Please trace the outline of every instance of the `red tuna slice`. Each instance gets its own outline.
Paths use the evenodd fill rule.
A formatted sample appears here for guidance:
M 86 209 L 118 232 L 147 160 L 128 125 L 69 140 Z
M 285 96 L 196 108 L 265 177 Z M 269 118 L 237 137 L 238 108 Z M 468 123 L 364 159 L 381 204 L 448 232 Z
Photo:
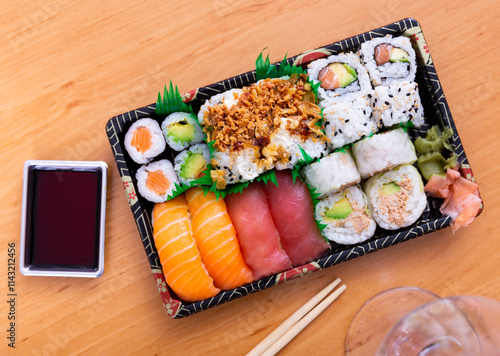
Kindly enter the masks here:
M 261 183 L 253 182 L 241 193 L 236 193 L 228 195 L 225 199 L 227 209 L 236 231 L 238 239 L 245 262 L 252 269 L 255 280 L 292 268 L 292 264 L 289 258 L 281 246 L 280 237 L 272 218 L 267 201 L 265 192 Z
M 265 188 L 272 216 L 275 224 L 278 231 L 284 248 L 291 260 L 294 266 L 302 265 L 322 256 L 323 256 L 330 246 L 322 235 L 316 223 L 314 216 L 314 206 L 308 189 L 305 183 L 298 178 L 294 185 L 291 170 L 284 170 L 276 172 L 278 187 L 272 183 L 268 183 Z

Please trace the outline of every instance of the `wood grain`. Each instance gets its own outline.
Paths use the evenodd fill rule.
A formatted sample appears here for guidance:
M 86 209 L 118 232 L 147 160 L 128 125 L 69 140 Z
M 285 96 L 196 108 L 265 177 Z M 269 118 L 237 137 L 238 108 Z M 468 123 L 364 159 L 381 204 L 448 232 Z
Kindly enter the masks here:
M 149 1 L 93 1 L 43 0 L 38 2 L 20 1 L 3 3 L 0 30 L 1 67 L 0 112 L 2 122 L 0 160 L 2 166 L 0 253 L 2 294 L 7 295 L 7 243 L 14 242 L 19 246 L 21 210 L 22 166 L 26 159 L 103 160 L 109 164 L 104 275 L 97 279 L 83 279 L 17 276 L 17 329 L 16 352 L 26 355 L 81 354 L 222 354 L 242 354 L 249 351 L 306 301 L 337 276 L 349 287 L 338 300 L 282 350 L 283 354 L 341 355 L 348 324 L 365 300 L 378 292 L 391 287 L 411 285 L 428 289 L 440 295 L 474 294 L 500 299 L 500 250 L 497 245 L 500 212 L 499 159 L 500 141 L 497 136 L 500 67 L 496 64 L 500 49 L 496 38 L 500 8 L 498 2 L 424 0 L 419 2 L 379 1 L 242 1 L 222 0 L 181 2 Z M 405 18 L 415 17 L 421 24 L 457 127 L 485 203 L 485 211 L 471 226 L 454 234 L 447 229 L 356 259 L 181 320 L 172 320 L 164 312 L 103 128 L 110 117 L 154 102 L 159 89 L 172 78 L 184 92 L 252 69 L 257 54 L 265 47 L 270 47 L 272 61 L 323 45 Z M 0 330 L 8 330 L 7 305 L 3 301 L 0 312 Z M 6 331 L 0 331 L 0 350 L 7 350 Z

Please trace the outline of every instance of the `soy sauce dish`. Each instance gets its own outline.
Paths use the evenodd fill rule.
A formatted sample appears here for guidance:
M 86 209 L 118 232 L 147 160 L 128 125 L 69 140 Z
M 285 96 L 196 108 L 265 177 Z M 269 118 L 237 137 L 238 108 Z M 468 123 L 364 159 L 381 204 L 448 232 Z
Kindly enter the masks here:
M 28 276 L 94 277 L 102 276 L 104 268 L 104 249 L 107 163 L 100 161 L 49 161 L 29 160 L 24 163 L 20 269 L 21 273 Z

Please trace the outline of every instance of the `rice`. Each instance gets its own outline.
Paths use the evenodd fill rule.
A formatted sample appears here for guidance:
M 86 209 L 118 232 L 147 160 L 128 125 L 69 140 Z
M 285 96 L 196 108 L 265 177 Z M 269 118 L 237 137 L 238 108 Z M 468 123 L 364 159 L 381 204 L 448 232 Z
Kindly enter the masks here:
M 423 110 L 419 94 L 417 82 L 404 81 L 387 86 L 379 86 L 375 88 L 374 93 L 371 99 L 373 110 L 373 114 L 374 120 L 379 121 L 386 127 L 390 127 L 400 123 L 404 123 L 411 121 L 416 127 L 420 127 L 424 123 Z
M 375 174 L 402 164 L 409 164 L 414 163 L 417 159 L 414 146 L 409 136 L 401 127 L 393 130 L 377 134 L 357 142 L 352 147 L 352 152 L 357 168 L 363 180 Z
M 373 116 L 368 97 L 363 94 L 351 102 L 337 101 L 323 110 L 325 133 L 330 141 L 328 145 L 331 150 L 337 149 L 370 135 L 378 130 L 378 126 L 371 116 Z
M 346 187 L 359 183 L 361 179 L 360 175 L 348 149 L 346 152 L 335 152 L 303 168 L 301 173 L 307 183 L 319 193 L 321 197 L 339 192 Z
M 174 168 L 171 162 L 167 160 L 160 160 L 143 166 L 138 169 L 136 173 L 137 185 L 140 194 L 146 199 L 152 202 L 159 203 L 167 201 L 167 198 L 172 192 L 175 187 L 173 183 L 180 183 L 175 173 Z M 150 178 L 149 174 L 155 172 L 160 172 L 166 180 L 166 186 L 163 194 L 159 194 L 151 189 L 151 185 L 159 185 L 152 182 L 147 182 Z
M 412 81 L 415 79 L 416 69 L 416 56 L 409 39 L 403 36 L 395 37 L 388 35 L 384 37 L 378 37 L 366 42 L 362 43 L 359 51 L 361 58 L 368 73 L 373 86 L 384 85 L 388 85 L 402 81 Z M 407 52 L 409 56 L 409 62 L 397 62 L 393 63 L 389 62 L 379 66 L 376 62 L 374 56 L 375 47 L 384 43 L 388 43 Z
M 166 143 L 159 125 L 154 119 L 144 118 L 133 123 L 125 135 L 124 144 L 127 151 L 130 156 L 136 163 L 143 164 L 147 163 L 164 151 L 166 147 Z M 146 128 L 151 135 L 150 148 L 142 152 L 138 144 L 132 145 L 132 141 L 134 141 L 134 133 L 142 128 Z M 140 139 L 136 141 L 141 141 Z
M 177 151 L 181 151 L 191 145 L 201 142 L 205 137 L 199 124 L 197 121 L 195 116 L 189 113 L 183 112 L 175 112 L 166 117 L 161 126 L 167 143 L 171 148 Z
M 368 198 L 370 210 L 377 224 L 384 229 L 390 230 L 394 230 L 411 225 L 420 217 L 426 206 L 427 201 L 421 177 L 416 168 L 410 165 L 403 165 L 389 171 L 377 174 L 368 180 L 365 185 L 364 190 Z
M 372 218 L 369 210 L 366 196 L 358 185 L 345 189 L 335 194 L 320 200 L 315 208 L 315 218 L 327 227 L 322 232 L 328 239 L 337 243 L 347 245 L 360 243 L 366 241 L 374 235 L 376 228 L 376 223 Z M 338 216 L 331 215 L 332 209 L 336 203 L 346 205 L 349 210 L 341 212 Z

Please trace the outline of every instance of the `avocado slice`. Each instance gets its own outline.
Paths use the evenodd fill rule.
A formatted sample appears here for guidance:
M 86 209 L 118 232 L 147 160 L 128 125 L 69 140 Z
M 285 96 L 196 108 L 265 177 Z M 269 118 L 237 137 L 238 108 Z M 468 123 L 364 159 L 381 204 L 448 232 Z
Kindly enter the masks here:
M 177 142 L 188 142 L 193 140 L 195 132 L 193 125 L 186 122 L 179 122 L 172 125 L 168 128 L 168 132 L 167 136 L 173 140 Z
M 353 67 L 346 63 L 343 64 L 343 65 L 346 69 L 348 73 L 352 75 L 355 78 L 353 79 L 357 79 L 357 73 L 355 69 Z
M 349 65 L 336 62 L 329 65 L 330 68 L 334 71 L 336 75 L 339 80 L 340 86 L 341 87 L 343 88 L 347 86 L 357 79 L 357 74 L 355 70 Z
M 349 201 L 346 197 L 345 197 L 334 203 L 333 208 L 331 208 L 325 212 L 325 216 L 329 218 L 342 220 L 340 219 L 346 219 L 350 214 L 353 210 L 353 209 Z
M 390 183 L 383 184 L 383 186 L 379 191 L 381 194 L 386 195 L 392 195 L 398 193 L 401 188 L 399 185 L 394 182 L 388 182 Z
M 392 50 L 389 60 L 391 63 L 400 62 L 409 62 L 409 54 L 405 51 L 397 47 L 394 47 Z
M 207 163 L 204 158 L 202 154 L 198 153 L 191 153 L 187 158 L 184 163 L 181 167 L 181 171 L 180 174 L 182 178 L 187 179 L 196 179 L 202 170 L 203 171 L 205 168 Z

